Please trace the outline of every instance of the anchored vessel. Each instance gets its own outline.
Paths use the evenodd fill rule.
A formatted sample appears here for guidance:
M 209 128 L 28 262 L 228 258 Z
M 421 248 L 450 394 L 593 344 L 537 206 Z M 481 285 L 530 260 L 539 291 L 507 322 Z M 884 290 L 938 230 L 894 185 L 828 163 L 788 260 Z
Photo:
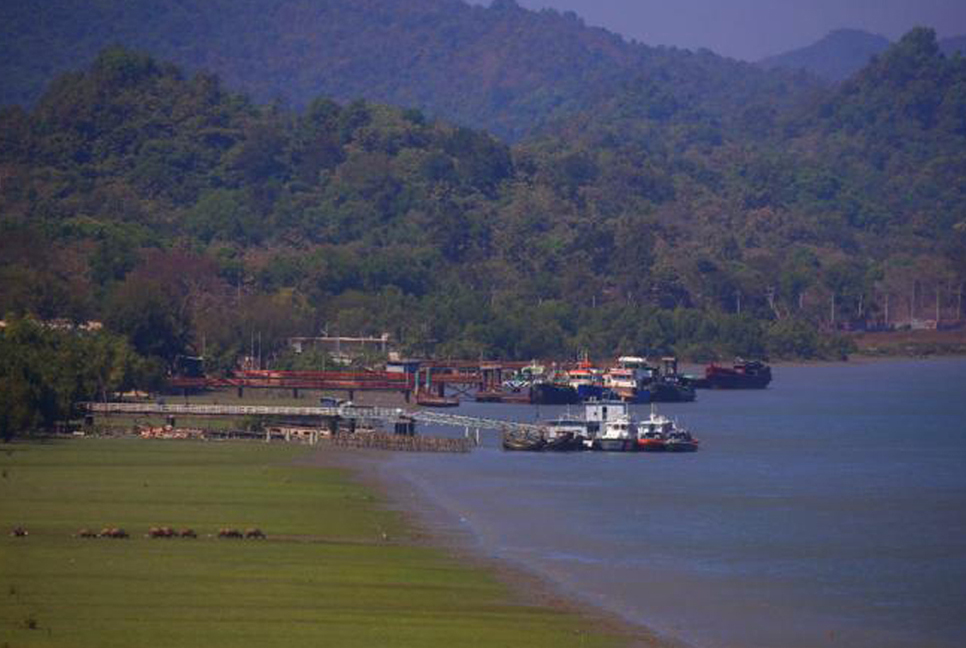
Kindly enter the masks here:
M 771 368 L 763 362 L 755 360 L 745 361 L 739 358 L 730 368 L 713 363 L 707 366 L 705 372 L 705 379 L 702 386 L 717 389 L 765 389 L 772 380 Z
M 637 423 L 638 431 L 637 445 L 639 450 L 652 452 L 657 451 L 696 451 L 698 446 L 698 440 L 694 439 L 688 431 L 669 418 L 658 413 L 655 407 L 652 403 L 649 418 Z

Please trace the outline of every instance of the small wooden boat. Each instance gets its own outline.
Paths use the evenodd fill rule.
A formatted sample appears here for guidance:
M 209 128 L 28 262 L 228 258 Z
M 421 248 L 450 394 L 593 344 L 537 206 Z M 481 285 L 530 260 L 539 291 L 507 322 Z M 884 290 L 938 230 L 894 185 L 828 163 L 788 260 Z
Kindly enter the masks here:
M 502 446 L 504 450 L 511 451 L 542 451 L 545 447 L 547 443 L 544 437 L 538 433 L 534 432 L 504 431 L 502 438 Z

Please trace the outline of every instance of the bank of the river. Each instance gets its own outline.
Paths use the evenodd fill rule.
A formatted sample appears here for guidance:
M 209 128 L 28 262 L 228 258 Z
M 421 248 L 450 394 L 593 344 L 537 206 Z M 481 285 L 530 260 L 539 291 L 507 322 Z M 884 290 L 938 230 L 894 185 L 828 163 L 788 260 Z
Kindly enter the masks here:
M 50 442 L 19 442 L 0 447 L 0 523 L 0 635 L 8 646 L 298 646 L 303 645 L 378 646 L 578 646 L 654 645 L 645 637 L 544 598 L 529 596 L 542 591 L 494 573 L 420 531 L 372 489 L 352 476 L 365 470 L 365 461 L 354 466 L 332 454 L 314 455 L 304 447 L 250 443 L 80 439 Z M 144 536 L 150 526 L 193 527 L 198 539 L 151 539 Z M 228 540 L 216 538 L 221 527 L 259 528 L 269 535 L 267 540 Z M 82 527 L 98 530 L 105 526 L 122 527 L 132 536 L 128 539 L 84 539 L 74 536 Z M 27 538 L 7 535 L 14 524 L 28 528 Z

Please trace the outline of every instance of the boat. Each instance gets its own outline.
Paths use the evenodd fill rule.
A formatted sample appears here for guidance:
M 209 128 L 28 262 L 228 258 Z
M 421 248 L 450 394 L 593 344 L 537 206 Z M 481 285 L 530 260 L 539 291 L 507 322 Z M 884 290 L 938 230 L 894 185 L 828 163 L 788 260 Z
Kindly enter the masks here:
M 549 379 L 544 379 L 533 384 L 530 389 L 530 401 L 532 404 L 545 405 L 562 405 L 575 404 L 579 402 L 577 390 L 567 383 L 559 382 Z
M 645 358 L 633 356 L 623 356 L 618 358 L 617 365 L 608 370 L 604 376 L 604 387 L 609 390 L 621 400 L 630 403 L 650 403 L 651 395 L 645 387 L 654 375 L 654 369 L 649 366 Z
M 642 451 L 654 452 L 657 451 L 663 451 L 667 448 L 665 444 L 666 440 L 664 432 L 658 429 L 649 429 L 643 424 L 638 424 L 638 449 Z
M 714 389 L 763 389 L 767 387 L 772 378 L 770 367 L 762 361 L 752 360 L 747 362 L 738 357 L 731 367 L 722 366 L 715 363 L 709 364 L 705 370 L 705 382 L 708 387 Z
M 654 370 L 646 384 L 646 389 L 649 393 L 651 402 L 693 402 L 696 398 L 696 393 L 691 383 L 677 372 L 677 359 L 673 357 L 662 358 L 663 368 L 660 372 Z
M 629 415 L 625 414 L 604 421 L 601 431 L 594 441 L 594 448 L 603 451 L 631 451 L 637 449 L 637 429 Z
M 699 443 L 687 430 L 680 426 L 673 420 L 659 413 L 653 403 L 648 418 L 638 422 L 638 449 L 646 451 L 669 451 L 673 452 L 696 451 Z
M 542 434 L 534 431 L 504 430 L 502 437 L 502 446 L 504 450 L 511 451 L 540 451 L 544 449 L 546 445 L 546 440 Z
M 476 402 L 493 403 L 512 403 L 531 404 L 531 394 L 529 388 L 515 390 L 503 389 L 478 391 L 475 395 Z
M 643 390 L 649 394 L 649 400 L 643 402 L 693 402 L 696 398 L 696 394 L 694 388 L 687 384 L 674 378 L 666 377 L 662 376 L 648 384 Z
M 686 430 L 678 428 L 667 436 L 665 443 L 666 450 L 670 452 L 693 452 L 698 449 L 699 441 L 693 438 L 691 434 Z
M 579 401 L 583 402 L 591 400 L 604 400 L 608 395 L 608 390 L 604 385 L 603 373 L 598 369 L 594 368 L 586 353 L 575 368 L 567 372 L 569 385 L 576 390 Z
M 439 408 L 450 407 L 457 407 L 461 404 L 459 398 L 455 397 L 448 397 L 425 393 L 421 393 L 416 396 L 416 401 L 417 405 L 425 407 L 435 407 Z
M 545 449 L 551 451 L 572 451 L 585 449 L 585 441 L 589 437 L 587 421 L 574 416 L 566 415 L 560 418 L 544 423 L 544 429 L 543 434 L 546 441 Z

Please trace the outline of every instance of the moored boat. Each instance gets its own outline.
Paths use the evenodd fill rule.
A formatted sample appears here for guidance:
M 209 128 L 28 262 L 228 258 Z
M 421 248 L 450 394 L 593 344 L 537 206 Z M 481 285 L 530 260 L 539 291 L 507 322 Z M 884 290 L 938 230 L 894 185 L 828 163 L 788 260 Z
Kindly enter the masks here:
M 691 434 L 686 430 L 678 428 L 667 436 L 665 443 L 666 450 L 670 452 L 693 452 L 698 449 L 699 441 L 693 438 Z
M 568 415 L 543 424 L 543 435 L 546 441 L 546 450 L 555 451 L 585 450 L 585 440 L 589 437 L 587 420 Z
M 708 365 L 705 370 L 705 384 L 711 389 L 765 389 L 772 380 L 771 370 L 769 366 L 763 362 L 755 360 L 745 361 L 739 358 L 731 367 L 722 366 L 715 363 Z
M 540 451 L 544 449 L 547 443 L 545 437 L 537 432 L 527 431 L 515 431 L 505 430 L 502 436 L 502 446 L 504 450 L 513 451 Z
M 698 441 L 691 436 L 689 432 L 680 426 L 673 420 L 659 413 L 656 406 L 652 403 L 648 418 L 638 422 L 638 449 L 646 451 L 697 451 Z
M 530 393 L 530 402 L 533 404 L 552 405 L 554 404 L 559 405 L 576 404 L 578 401 L 577 390 L 570 385 L 565 383 L 556 382 L 547 380 L 547 381 L 536 382 L 531 386 Z
M 666 450 L 664 433 L 658 430 L 647 430 L 642 432 L 639 426 L 638 447 L 639 450 L 651 452 Z
M 626 414 L 608 420 L 604 422 L 600 433 L 594 441 L 595 449 L 606 451 L 631 451 L 636 449 L 637 435 L 637 429 L 630 417 Z
M 421 406 L 426 407 L 442 408 L 449 407 L 457 407 L 461 404 L 459 398 L 455 397 L 440 396 L 432 394 L 421 393 L 416 396 L 416 403 Z

